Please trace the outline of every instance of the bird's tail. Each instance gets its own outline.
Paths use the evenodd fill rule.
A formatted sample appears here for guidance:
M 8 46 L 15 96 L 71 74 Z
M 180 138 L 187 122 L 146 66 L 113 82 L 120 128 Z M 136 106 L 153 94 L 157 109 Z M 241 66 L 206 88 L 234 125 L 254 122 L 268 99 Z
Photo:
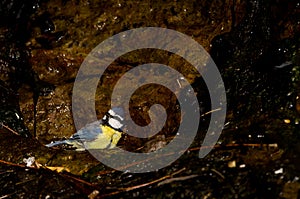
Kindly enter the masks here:
M 48 147 L 52 147 L 64 144 L 67 144 L 66 140 L 61 140 L 63 141 L 55 141 L 50 143 L 44 146 Z

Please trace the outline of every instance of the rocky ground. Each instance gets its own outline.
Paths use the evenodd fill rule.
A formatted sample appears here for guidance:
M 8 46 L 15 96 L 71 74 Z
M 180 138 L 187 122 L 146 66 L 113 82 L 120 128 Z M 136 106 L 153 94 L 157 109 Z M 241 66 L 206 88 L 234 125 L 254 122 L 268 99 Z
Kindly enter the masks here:
M 1 82 L 0 87 L 1 101 L 0 120 L 2 125 L 0 151 L 0 198 L 68 198 L 72 197 L 105 198 L 277 198 L 299 198 L 300 183 L 299 152 L 299 73 L 300 59 L 299 54 L 300 2 L 288 0 L 266 1 L 223 0 L 219 1 L 169 1 L 158 3 L 150 1 L 118 1 L 76 0 L 30 1 L 23 3 L 11 0 L 10 4 L 2 3 L 0 10 L 2 15 L 0 60 Z M 51 141 L 65 138 L 76 132 L 72 114 L 72 90 L 76 75 L 84 59 L 99 43 L 116 34 L 129 29 L 149 26 L 173 29 L 191 37 L 204 47 L 211 55 L 219 68 L 224 81 L 227 95 L 227 110 L 226 124 L 217 144 L 205 158 L 199 159 L 198 152 L 209 121 L 210 103 L 208 93 L 201 76 L 192 69 L 189 63 L 173 54 L 147 49 L 127 54 L 114 61 L 102 77 L 96 92 L 96 113 L 99 119 L 109 109 L 111 92 L 118 79 L 129 70 L 143 63 L 156 62 L 171 66 L 185 75 L 197 93 L 203 115 L 195 141 L 184 155 L 169 166 L 158 171 L 144 174 L 121 173 L 102 164 L 87 152 L 78 152 L 60 149 L 49 149 L 43 146 Z M 132 116 L 140 125 L 149 122 L 149 117 L 143 113 L 153 104 L 159 102 L 164 106 L 170 115 L 166 125 L 159 135 L 151 139 L 138 139 L 128 135 L 124 135 L 117 146 L 135 152 L 148 152 L 154 148 L 165 146 L 175 136 L 178 125 L 178 103 L 173 95 L 166 88 L 147 86 L 132 97 Z M 155 70 L 140 75 L 138 82 L 150 75 L 155 75 Z M 35 157 L 35 163 L 26 168 L 26 163 L 30 157 Z M 126 95 L 125 84 L 122 95 Z M 59 173 L 55 169 L 65 170 Z

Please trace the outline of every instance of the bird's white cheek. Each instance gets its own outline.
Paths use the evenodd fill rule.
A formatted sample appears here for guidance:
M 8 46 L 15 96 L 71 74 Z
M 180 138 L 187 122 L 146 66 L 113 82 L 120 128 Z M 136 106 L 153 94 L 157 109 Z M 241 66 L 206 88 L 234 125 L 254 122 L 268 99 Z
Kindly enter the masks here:
M 110 119 L 108 123 L 109 123 L 109 125 L 116 129 L 118 129 L 122 128 L 123 124 L 119 121 L 115 119 L 111 118 L 113 119 Z

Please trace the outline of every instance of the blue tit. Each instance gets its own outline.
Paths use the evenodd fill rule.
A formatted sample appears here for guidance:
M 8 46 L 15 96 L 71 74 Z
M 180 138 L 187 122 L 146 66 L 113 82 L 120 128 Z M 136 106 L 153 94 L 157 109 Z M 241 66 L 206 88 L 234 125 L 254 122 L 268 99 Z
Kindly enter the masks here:
M 60 145 L 65 145 L 69 146 L 77 151 L 83 151 L 86 149 L 101 149 L 114 148 L 117 144 L 121 137 L 124 117 L 124 112 L 122 108 L 116 107 L 111 109 L 106 113 L 102 119 L 88 124 L 70 137 L 70 138 L 65 140 L 52 142 L 46 145 L 48 147 L 52 147 Z

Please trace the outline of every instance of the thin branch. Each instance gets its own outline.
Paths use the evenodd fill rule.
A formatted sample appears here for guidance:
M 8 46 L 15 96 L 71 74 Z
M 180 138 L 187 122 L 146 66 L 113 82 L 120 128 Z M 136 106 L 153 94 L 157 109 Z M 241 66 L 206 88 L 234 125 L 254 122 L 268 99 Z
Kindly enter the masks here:
M 202 117 L 209 114 L 214 112 L 222 110 L 220 109 L 222 108 L 219 108 L 212 110 L 205 113 L 199 116 Z
M 22 167 L 22 168 L 26 167 L 26 165 L 14 164 L 16 163 L 9 162 L 2 160 L 0 160 L 0 163 L 2 163 L 12 166 Z
M 65 174 L 59 174 L 62 176 L 68 179 L 68 178 L 72 178 L 71 179 L 81 183 L 89 186 L 95 188 L 99 188 L 97 187 L 91 183 L 90 183 L 79 178 L 77 178 L 73 176 Z
M 225 176 L 215 169 L 213 168 L 210 170 L 214 172 L 221 177 L 223 179 L 225 179 Z
M 172 178 L 173 176 L 178 174 L 185 170 L 185 168 L 181 169 L 173 173 L 174 174 L 167 175 L 158 179 L 142 184 L 130 187 L 124 188 L 119 188 L 118 191 L 112 192 L 108 194 L 101 195 L 101 197 L 106 197 L 118 194 L 124 192 L 126 192 L 141 188 L 147 186 L 160 182 L 169 178 Z
M 171 183 L 175 181 L 182 181 L 190 179 L 196 177 L 198 177 L 198 175 L 194 174 L 192 175 L 179 177 L 167 179 L 159 183 L 158 182 L 158 186 L 160 186 L 166 184 Z
M 0 195 L 0 199 L 10 198 L 11 196 L 17 193 L 18 192 L 14 192 L 12 193 L 1 196 Z
M 17 135 L 20 135 L 18 133 L 9 127 L 5 125 L 2 123 L 1 126 L 13 133 Z

